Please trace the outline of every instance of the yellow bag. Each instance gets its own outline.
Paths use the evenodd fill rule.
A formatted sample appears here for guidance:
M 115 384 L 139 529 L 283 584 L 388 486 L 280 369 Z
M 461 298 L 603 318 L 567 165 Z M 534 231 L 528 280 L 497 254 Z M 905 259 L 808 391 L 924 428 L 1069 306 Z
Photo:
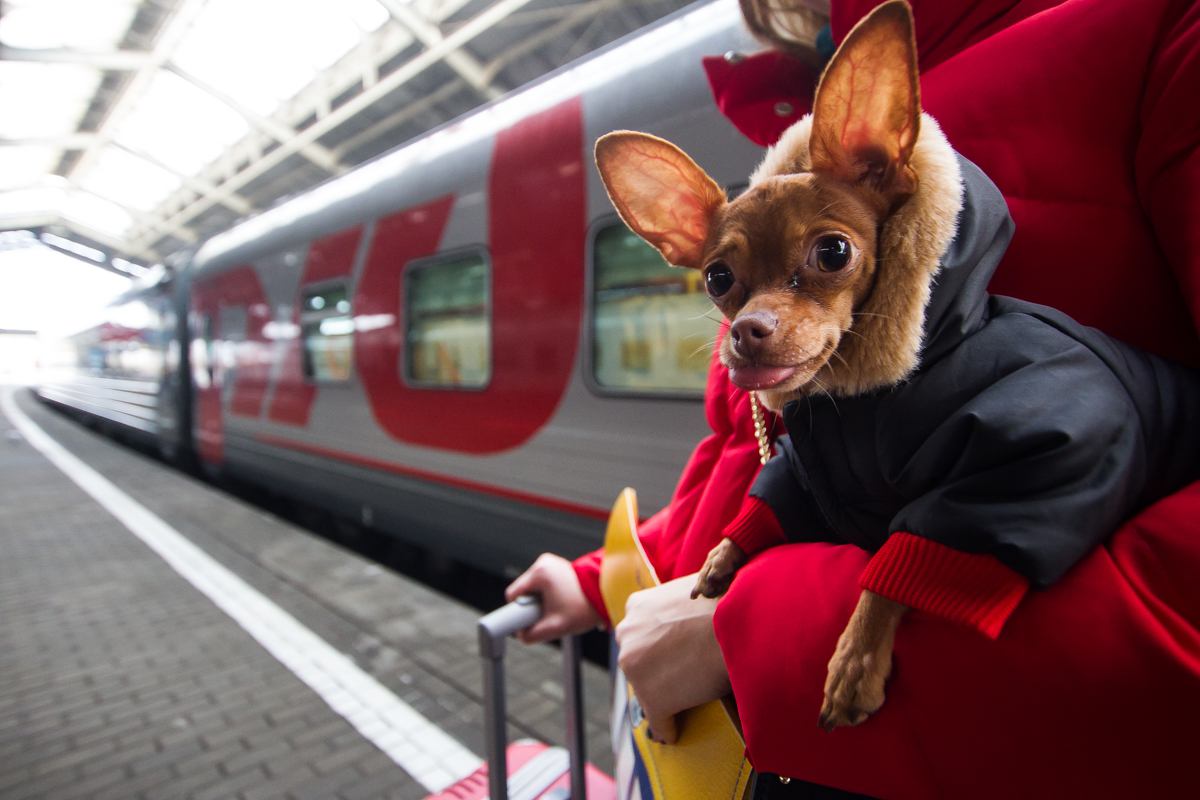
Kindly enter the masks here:
M 632 689 L 619 670 L 615 670 L 612 724 L 618 797 L 645 800 L 703 800 L 709 798 L 748 799 L 753 773 L 744 753 L 744 745 L 731 699 L 713 701 L 678 715 L 679 737 L 675 744 L 665 745 L 652 741 L 647 735 L 648 726 Z M 634 592 L 660 584 L 637 536 L 637 503 L 635 490 L 626 487 L 618 497 L 608 521 L 600 578 L 601 590 L 610 619 L 614 627 L 624 616 L 627 599 Z

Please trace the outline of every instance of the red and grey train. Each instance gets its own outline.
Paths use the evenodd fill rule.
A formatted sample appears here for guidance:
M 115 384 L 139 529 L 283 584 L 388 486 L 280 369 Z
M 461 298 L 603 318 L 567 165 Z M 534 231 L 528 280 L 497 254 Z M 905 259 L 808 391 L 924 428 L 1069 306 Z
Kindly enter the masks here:
M 637 486 L 645 511 L 665 504 L 689 452 L 706 432 L 701 393 L 717 317 L 694 274 L 667 267 L 616 218 L 593 165 L 592 144 L 601 134 L 620 127 L 648 131 L 679 143 L 721 182 L 742 183 L 761 155 L 716 109 L 701 66 L 701 57 L 755 47 L 731 1 L 698 5 L 224 232 L 204 244 L 185 264 L 136 285 L 107 308 L 103 322 L 64 340 L 37 391 L 42 397 L 153 438 L 166 454 L 193 453 L 207 469 L 256 482 L 493 571 L 512 571 L 545 549 L 572 555 L 597 545 L 607 510 L 621 486 Z

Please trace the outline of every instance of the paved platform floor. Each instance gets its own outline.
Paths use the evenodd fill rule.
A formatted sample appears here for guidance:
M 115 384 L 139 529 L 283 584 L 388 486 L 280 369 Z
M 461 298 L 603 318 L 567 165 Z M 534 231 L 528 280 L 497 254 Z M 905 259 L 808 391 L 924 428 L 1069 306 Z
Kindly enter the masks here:
M 321 695 L 239 624 L 39 452 L 7 417 L 0 417 L 0 799 L 104 798 L 423 798 L 437 781 L 476 762 L 482 754 L 481 674 L 474 629 L 477 612 L 91 431 L 41 405 L 22 389 L 14 397 L 19 410 L 68 451 L 112 480 L 124 492 L 378 683 L 378 699 L 402 730 L 384 734 L 384 748 L 363 735 L 364 724 L 324 687 Z M 556 649 L 509 647 L 510 736 L 558 741 L 562 734 L 560 664 Z M 607 677 L 585 664 L 590 759 L 611 772 L 606 745 Z M 440 750 L 409 756 L 407 772 L 395 760 L 412 721 L 410 710 L 448 738 Z

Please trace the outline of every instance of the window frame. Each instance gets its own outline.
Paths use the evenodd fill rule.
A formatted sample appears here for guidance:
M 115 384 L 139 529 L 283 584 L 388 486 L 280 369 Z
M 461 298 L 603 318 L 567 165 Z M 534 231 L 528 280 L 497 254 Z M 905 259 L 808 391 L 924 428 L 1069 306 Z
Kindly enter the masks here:
M 705 395 L 706 385 L 692 391 L 677 389 L 654 389 L 608 386 L 598 380 L 596 372 L 598 366 L 596 358 L 597 338 L 597 295 L 596 242 L 601 233 L 612 227 L 628 227 L 615 212 L 596 218 L 590 225 L 586 236 L 587 248 L 585 256 L 585 296 L 583 320 L 585 335 L 583 359 L 583 382 L 590 392 L 599 397 L 612 398 L 690 402 L 702 401 Z M 707 384 L 708 367 L 705 372 L 705 384 Z
M 480 244 L 458 247 L 410 261 L 404 268 L 402 288 L 402 308 L 398 309 L 403 325 L 402 339 L 403 343 L 399 367 L 400 379 L 405 386 L 414 390 L 482 393 L 489 389 L 494 378 L 495 359 L 494 354 L 494 270 L 492 257 L 488 248 Z M 413 278 L 419 272 L 451 262 L 461 260 L 468 255 L 479 255 L 485 269 L 484 321 L 487 333 L 487 368 L 485 380 L 479 384 L 448 384 L 417 380 L 413 377 L 412 368 L 413 340 L 411 335 L 413 319 L 411 312 Z
M 300 285 L 298 293 L 298 332 L 301 364 L 300 369 L 302 379 L 306 385 L 325 387 L 344 386 L 354 383 L 356 378 L 356 371 L 354 351 L 355 346 L 353 294 L 350 277 L 337 277 Z M 351 322 L 350 339 L 350 354 L 348 374 L 343 378 L 326 378 L 318 377 L 313 369 L 308 346 L 308 338 L 305 325 L 344 315 Z M 345 313 L 307 310 L 305 300 L 307 296 L 325 291 L 332 287 L 341 287 L 346 299 L 350 304 L 350 310 Z

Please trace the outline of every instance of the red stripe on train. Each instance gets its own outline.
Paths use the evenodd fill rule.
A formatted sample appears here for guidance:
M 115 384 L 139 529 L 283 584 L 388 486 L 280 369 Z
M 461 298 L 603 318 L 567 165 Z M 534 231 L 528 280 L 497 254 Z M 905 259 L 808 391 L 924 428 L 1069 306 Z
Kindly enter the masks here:
M 516 448 L 534 436 L 559 407 L 574 368 L 582 315 L 586 211 L 586 181 L 581 100 L 576 98 L 517 122 L 497 135 L 488 182 L 488 238 L 491 256 L 491 377 L 480 391 L 406 385 L 399 368 L 408 337 L 404 273 L 411 261 L 436 252 L 455 200 L 449 195 L 380 220 L 354 299 L 355 314 L 392 320 L 389 325 L 356 332 L 355 361 L 375 420 L 393 439 L 424 447 L 485 455 Z
M 445 485 L 550 509 L 602 520 L 608 519 L 611 510 L 604 508 L 596 508 L 531 493 L 440 474 L 402 465 L 389 461 L 296 441 L 270 434 L 257 434 L 253 438 L 265 444 L 329 458 L 347 463 L 438 483 Z

